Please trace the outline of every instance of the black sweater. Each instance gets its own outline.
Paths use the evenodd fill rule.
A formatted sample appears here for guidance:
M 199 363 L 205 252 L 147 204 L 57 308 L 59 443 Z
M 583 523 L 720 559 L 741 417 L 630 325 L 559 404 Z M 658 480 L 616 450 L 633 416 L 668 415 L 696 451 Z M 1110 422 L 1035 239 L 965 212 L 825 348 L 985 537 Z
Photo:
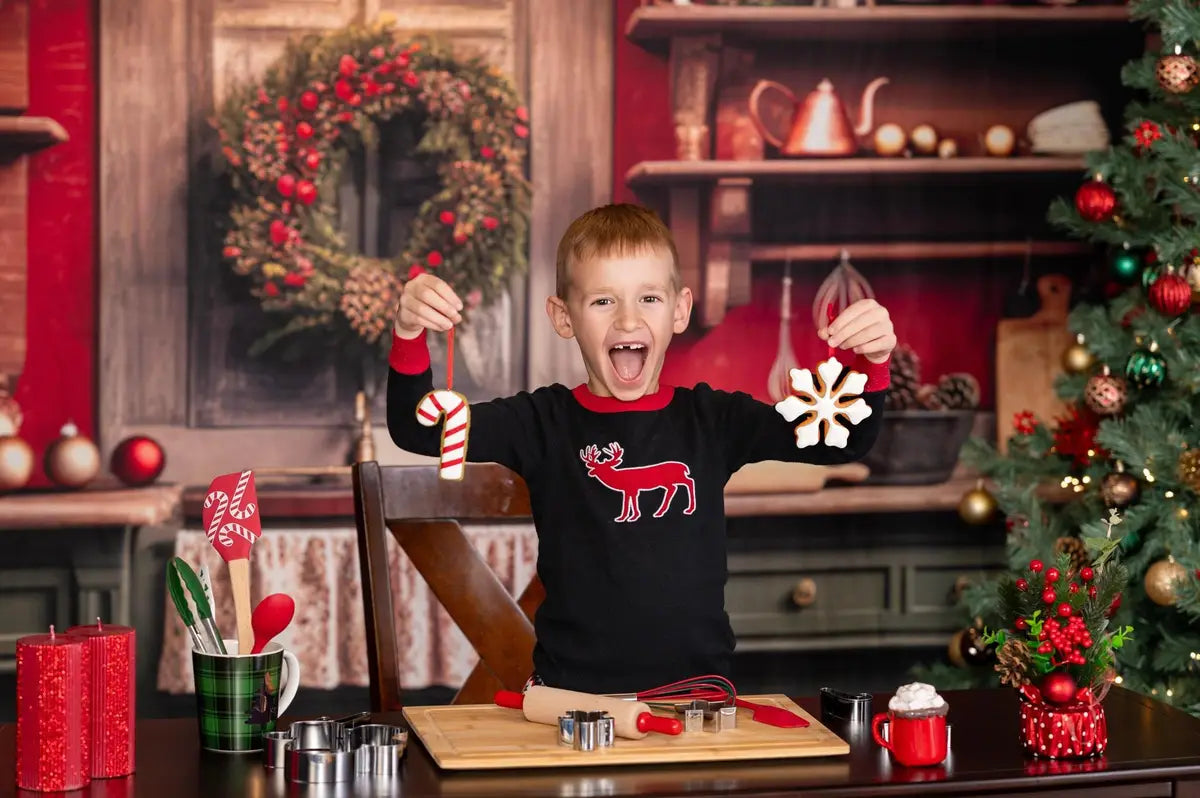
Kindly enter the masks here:
M 500 463 L 521 475 L 528 485 L 539 546 L 537 569 L 547 594 L 535 617 L 537 674 L 547 685 L 596 693 L 634 692 L 703 673 L 729 674 L 735 641 L 723 602 L 727 572 L 724 486 L 731 475 L 746 463 L 773 460 L 827 464 L 859 460 L 877 439 L 887 381 L 887 365 L 855 363 L 870 378 L 863 396 L 872 413 L 851 430 L 845 448 L 818 444 L 798 449 L 794 422 L 787 422 L 779 411 L 745 393 L 716 390 L 703 383 L 692 389 L 661 387 L 657 393 L 632 403 L 593 395 L 584 385 L 572 390 L 559 384 L 471 405 L 467 461 Z M 424 335 L 410 341 L 394 337 L 387 400 L 388 429 L 398 447 L 424 456 L 439 454 L 441 426 L 425 427 L 416 420 L 416 406 L 433 385 Z

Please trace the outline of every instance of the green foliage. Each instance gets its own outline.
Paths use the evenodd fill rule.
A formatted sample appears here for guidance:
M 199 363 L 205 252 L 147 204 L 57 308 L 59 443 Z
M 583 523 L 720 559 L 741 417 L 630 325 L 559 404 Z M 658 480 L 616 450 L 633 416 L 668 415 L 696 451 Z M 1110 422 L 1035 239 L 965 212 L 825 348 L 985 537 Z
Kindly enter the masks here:
M 1034 646 L 1046 620 L 1046 605 L 1040 602 L 1043 579 L 1028 573 L 1029 560 L 1053 561 L 1065 575 L 1064 555 L 1056 553 L 1061 538 L 1079 537 L 1095 568 L 1095 598 L 1069 597 L 1095 641 L 1085 666 L 1074 666 L 1081 684 L 1101 678 L 1112 660 L 1122 685 L 1200 715 L 1200 484 L 1177 468 L 1182 453 L 1200 448 L 1200 314 L 1164 315 L 1150 303 L 1148 285 L 1168 266 L 1200 288 L 1200 233 L 1200 88 L 1178 95 L 1161 88 L 1155 70 L 1163 55 L 1196 55 L 1200 39 L 1200 7 L 1183 0 L 1137 0 L 1129 5 L 1131 18 L 1163 33 L 1162 49 L 1135 59 L 1122 70 L 1122 81 L 1141 96 L 1125 109 L 1124 132 L 1108 150 L 1088 154 L 1086 178 L 1099 175 L 1117 194 L 1115 217 L 1098 223 L 1080 218 L 1072 197 L 1057 198 L 1047 211 L 1050 222 L 1075 237 L 1135 253 L 1148 274 L 1103 304 L 1082 303 L 1071 311 L 1068 322 L 1095 357 L 1097 372 L 1061 375 L 1054 386 L 1071 411 L 1056 419 L 1038 419 L 1033 431 L 1013 432 L 1004 456 L 987 440 L 970 440 L 962 458 L 989 481 L 1001 512 L 1010 520 L 1007 551 L 1011 574 L 966 589 L 961 607 L 988 624 L 987 641 L 998 646 L 1016 636 Z M 1084 402 L 1088 381 L 1104 368 L 1121 378 L 1131 355 L 1155 345 L 1167 364 L 1162 386 L 1139 388 L 1130 383 L 1124 407 L 1112 416 L 1095 416 Z M 1144 584 L 1147 569 L 1170 555 L 1189 575 L 1178 584 L 1173 603 L 1163 607 L 1148 598 Z M 938 663 L 919 669 L 934 685 L 994 685 L 998 681 L 991 669 L 960 670 Z M 1102 487 L 1106 476 L 1121 470 L 1138 480 L 1139 496 L 1116 514 L 1106 505 Z M 1067 452 L 1070 430 L 1090 429 L 1091 455 Z M 1052 658 L 1031 657 L 1036 674 L 1054 666 Z M 1158 129 L 1161 137 L 1139 140 L 1138 129 Z M 1030 583 L 1025 592 L 1015 588 L 1017 573 Z M 1015 618 L 1027 618 L 1028 630 L 1014 630 Z

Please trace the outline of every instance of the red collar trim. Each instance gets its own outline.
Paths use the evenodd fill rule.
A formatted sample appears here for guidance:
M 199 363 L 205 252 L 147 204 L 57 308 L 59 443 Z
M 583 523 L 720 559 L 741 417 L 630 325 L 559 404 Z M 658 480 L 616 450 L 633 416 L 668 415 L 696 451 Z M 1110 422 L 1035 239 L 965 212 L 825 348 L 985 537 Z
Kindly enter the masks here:
M 591 392 L 585 382 L 572 389 L 572 394 L 579 404 L 589 411 L 603 413 L 611 413 L 635 411 L 654 411 L 663 409 L 668 405 L 673 397 L 674 387 L 661 384 L 655 393 L 645 395 L 635 401 L 625 401 L 612 397 L 606 397 L 598 396 Z

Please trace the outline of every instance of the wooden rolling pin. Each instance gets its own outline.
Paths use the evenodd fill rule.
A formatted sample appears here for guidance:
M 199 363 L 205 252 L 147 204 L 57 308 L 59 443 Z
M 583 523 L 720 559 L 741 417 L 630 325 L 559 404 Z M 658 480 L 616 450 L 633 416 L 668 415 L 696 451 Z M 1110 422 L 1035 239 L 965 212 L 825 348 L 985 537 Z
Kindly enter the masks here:
M 526 719 L 533 722 L 557 726 L 559 717 L 573 710 L 607 712 L 614 720 L 615 734 L 628 739 L 642 739 L 651 731 L 675 736 L 682 732 L 683 726 L 679 719 L 655 716 L 646 703 L 537 685 L 532 685 L 524 694 L 512 691 L 497 691 L 494 702 L 499 706 L 522 710 Z

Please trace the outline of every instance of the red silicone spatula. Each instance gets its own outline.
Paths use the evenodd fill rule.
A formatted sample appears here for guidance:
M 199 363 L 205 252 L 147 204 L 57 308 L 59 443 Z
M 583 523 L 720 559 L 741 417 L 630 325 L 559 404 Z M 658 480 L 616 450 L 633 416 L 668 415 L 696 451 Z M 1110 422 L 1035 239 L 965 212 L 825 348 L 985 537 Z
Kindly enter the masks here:
M 282 632 L 290 623 L 294 615 L 295 607 L 294 601 L 288 594 L 276 593 L 264 597 L 254 609 L 251 620 L 254 637 L 254 643 L 250 653 L 259 654 L 270 640 Z
M 258 510 L 253 471 L 248 470 L 218 476 L 211 483 L 204 501 L 202 516 L 208 541 L 227 564 L 236 613 L 238 646 L 238 653 L 250 652 L 254 642 L 251 620 L 249 562 L 251 545 L 261 536 L 261 520 Z

